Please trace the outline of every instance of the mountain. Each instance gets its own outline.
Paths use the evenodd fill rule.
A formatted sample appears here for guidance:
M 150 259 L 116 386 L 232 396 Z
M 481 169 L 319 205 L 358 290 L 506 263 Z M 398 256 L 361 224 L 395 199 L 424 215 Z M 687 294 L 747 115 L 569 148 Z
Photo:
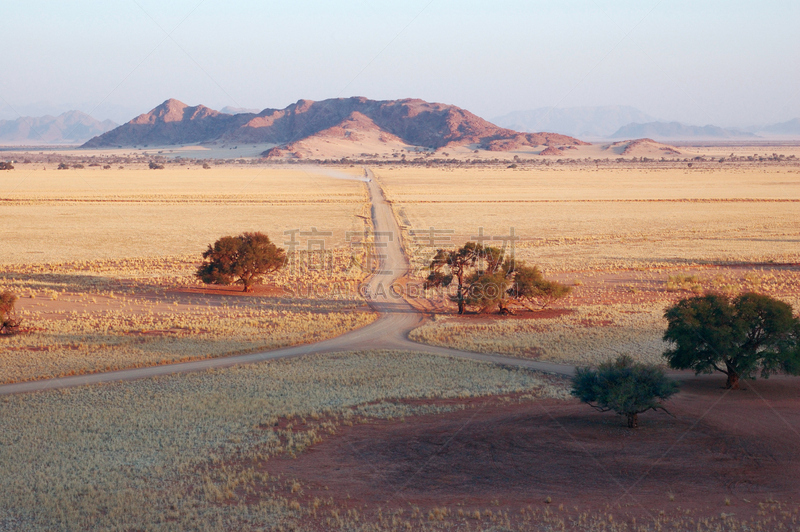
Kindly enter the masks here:
M 794 135 L 796 136 L 800 135 L 800 118 L 796 118 L 785 122 L 766 126 L 758 128 L 759 132 L 778 135 Z
M 117 127 L 117 124 L 109 120 L 101 122 L 79 111 L 68 111 L 58 116 L 22 117 L 15 120 L 0 120 L 0 143 L 5 144 L 72 144 L 79 143 Z
M 169 99 L 149 112 L 138 116 L 127 123 L 89 140 L 81 147 L 90 148 L 143 145 L 172 145 L 201 143 L 216 139 L 229 128 L 235 127 L 247 120 L 250 115 L 231 115 L 222 113 L 201 105 L 191 107 L 175 99 Z
M 525 111 L 515 111 L 493 120 L 500 126 L 521 131 L 549 131 L 577 137 L 596 137 L 606 138 L 623 126 L 635 122 L 652 122 L 654 118 L 633 107 L 627 106 L 600 106 L 596 107 L 584 107 L 558 108 L 548 107 Z
M 635 138 L 648 137 L 658 139 L 671 139 L 680 140 L 700 138 L 711 139 L 758 138 L 754 134 L 733 129 L 724 129 L 720 127 L 711 125 L 701 126 L 691 126 L 676 122 L 650 122 L 648 123 L 632 123 L 622 127 L 613 134 L 611 138 Z
M 176 100 L 168 100 L 154 109 L 115 129 L 92 139 L 83 145 L 88 148 L 137 145 L 159 145 L 215 143 L 238 144 L 270 144 L 278 148 L 265 156 L 323 157 L 325 152 L 317 145 L 322 138 L 329 143 L 336 140 L 339 151 L 358 153 L 377 149 L 374 143 L 365 143 L 367 138 L 378 143 L 377 148 L 411 146 L 433 149 L 462 146 L 477 147 L 494 151 L 510 151 L 526 146 L 557 145 L 582 145 L 586 143 L 571 137 L 552 133 L 523 133 L 499 127 L 459 107 L 415 99 L 376 101 L 361 97 L 319 101 L 301 100 L 283 109 L 266 109 L 258 113 L 224 114 L 200 105 L 192 107 Z

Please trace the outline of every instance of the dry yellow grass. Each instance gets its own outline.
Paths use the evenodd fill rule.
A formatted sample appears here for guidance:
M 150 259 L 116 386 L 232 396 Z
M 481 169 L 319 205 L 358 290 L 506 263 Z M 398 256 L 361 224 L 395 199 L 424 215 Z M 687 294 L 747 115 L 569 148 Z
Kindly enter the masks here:
M 513 370 L 476 362 L 392 351 L 303 357 L 211 372 L 0 398 L 0 468 L 3 472 L 3 488 L 0 492 L 0 528 L 34 530 L 177 530 L 259 529 L 295 525 L 298 513 L 291 508 L 281 479 L 266 477 L 253 468 L 251 460 L 263 459 L 277 453 L 299 452 L 325 433 L 335 432 L 337 424 L 439 411 L 441 407 L 414 406 L 396 401 L 403 398 L 466 397 L 522 391 L 540 397 L 566 397 L 565 387 L 556 380 L 522 370 Z M 303 432 L 274 428 L 277 418 L 320 419 L 328 419 L 313 431 Z M 257 479 L 269 488 L 250 495 L 258 499 L 245 505 L 240 494 Z M 243 467 L 219 468 L 220 460 L 242 462 Z
M 580 282 L 564 305 L 577 308 L 575 314 L 550 319 L 471 324 L 444 318 L 427 324 L 411 333 L 414 340 L 443 346 L 585 364 L 627 353 L 651 362 L 661 362 L 664 307 L 677 297 L 676 289 L 688 294 L 709 289 L 723 291 L 760 290 L 795 303 L 799 280 L 794 269 L 770 269 L 769 264 L 800 264 L 800 173 L 792 167 L 757 167 L 699 171 L 640 167 L 605 169 L 556 167 L 522 171 L 499 168 L 461 169 L 382 169 L 377 172 L 405 230 L 406 247 L 411 254 L 418 278 L 426 275 L 426 267 L 436 247 L 453 247 L 480 235 L 502 237 L 515 230 L 517 257 L 542 266 L 548 275 L 566 283 Z M 444 238 L 432 246 L 425 231 L 432 227 L 443 232 L 436 236 Z M 686 284 L 679 276 L 699 275 L 698 282 Z M 489 244 L 504 245 L 502 239 Z M 416 240 L 409 232 L 419 231 Z
M 503 237 L 514 228 L 519 256 L 551 270 L 642 268 L 712 262 L 800 262 L 800 173 L 790 168 L 766 168 L 693 171 L 670 169 L 544 169 L 530 170 L 482 169 L 381 169 L 378 174 L 403 224 L 412 230 L 447 230 L 439 236 L 459 244 L 478 235 L 481 226 L 488 237 Z M 416 240 L 407 237 L 409 251 L 414 252 L 418 268 L 425 264 L 433 250 L 425 234 Z M 435 243 L 440 247 L 449 245 L 447 240 Z
M 367 273 L 350 260 L 352 255 L 362 263 L 367 250 L 345 246 L 345 232 L 367 230 L 368 199 L 363 183 L 329 178 L 305 169 L 214 167 L 208 171 L 196 166 L 154 171 L 140 167 L 123 170 L 90 169 L 58 171 L 28 170 L 0 174 L 0 222 L 7 234 L 0 243 L 0 288 L 19 294 L 18 311 L 30 333 L 0 340 L 0 383 L 148 365 L 280 347 L 326 339 L 374 321 L 355 288 Z M 201 287 L 193 275 L 207 245 L 223 235 L 263 230 L 280 246 L 298 251 L 290 265 L 267 280 L 278 287 L 270 297 L 206 296 L 188 293 Z M 323 266 L 320 253 L 302 254 L 305 249 L 326 249 Z M 296 231 L 294 238 L 283 231 Z
M 345 232 L 364 230 L 363 212 L 368 199 L 364 185 L 360 182 L 334 179 L 300 170 L 218 167 L 208 170 L 183 168 L 161 170 L 130 169 L 122 170 L 83 170 L 14 172 L 0 174 L 0 221 L 6 233 L 0 245 L 0 263 L 32 263 L 186 255 L 202 252 L 208 244 L 223 235 L 252 231 L 265 231 L 279 246 L 292 239 L 283 232 L 295 230 L 311 232 L 313 228 L 333 233 L 325 238 L 327 248 L 345 245 Z M 296 240 L 305 248 L 312 237 L 299 235 Z
M 357 295 L 356 286 L 365 273 L 349 265 L 350 254 L 341 249 L 332 255 L 334 267 L 323 273 L 289 269 L 270 279 L 285 289 L 283 296 L 244 296 L 232 291 L 225 295 L 208 295 L 200 292 L 201 284 L 192 277 L 196 263 L 191 257 L 87 262 L 0 268 L 0 289 L 13 291 L 21 296 L 17 304 L 18 314 L 30 332 L 0 339 L 0 383 L 143 366 L 275 348 L 330 338 L 372 322 L 376 317 Z M 341 289 L 337 295 L 329 292 L 337 286 Z M 304 288 L 310 284 L 315 288 L 310 292 Z
M 529 320 L 511 320 L 472 324 L 457 321 L 451 318 L 439 317 L 410 332 L 410 339 L 423 343 L 485 353 L 498 353 L 579 365 L 588 365 L 622 354 L 630 354 L 640 361 L 657 364 L 663 364 L 661 356 L 666 346 L 661 339 L 663 333 L 663 305 L 616 305 L 596 305 L 579 307 L 575 313 L 558 317 Z

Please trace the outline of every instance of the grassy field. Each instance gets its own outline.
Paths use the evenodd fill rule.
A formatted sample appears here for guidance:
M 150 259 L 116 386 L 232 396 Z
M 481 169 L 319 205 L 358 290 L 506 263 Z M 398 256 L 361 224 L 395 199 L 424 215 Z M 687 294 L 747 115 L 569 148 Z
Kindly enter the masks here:
M 5 233 L 0 249 L 0 264 L 20 264 L 190 255 L 201 253 L 209 243 L 224 235 L 252 231 L 266 232 L 279 246 L 292 239 L 285 231 L 311 232 L 313 228 L 333 234 L 313 239 L 325 239 L 327 248 L 344 246 L 346 231 L 363 231 L 362 211 L 368 200 L 365 187 L 359 182 L 332 178 L 298 169 L 215 167 L 207 170 L 195 166 L 157 170 L 135 167 L 123 169 L 17 170 L 0 174 L 0 217 Z M 298 234 L 296 239 L 304 248 L 311 237 Z
M 266 477 L 258 472 L 258 462 L 276 454 L 299 452 L 343 424 L 441 411 L 448 407 L 407 404 L 400 399 L 466 397 L 518 392 L 537 397 L 564 397 L 566 392 L 562 382 L 521 370 L 511 370 L 487 364 L 419 354 L 372 352 L 307 357 L 251 365 L 219 371 L 0 398 L 0 468 L 5 488 L 0 493 L 0 529 L 82 530 L 269 529 L 289 529 L 313 508 L 299 508 L 290 502 L 294 489 L 283 479 Z
M 327 177 L 301 169 L 214 167 L 173 168 L 154 171 L 140 166 L 118 170 L 86 169 L 57 171 L 27 168 L 0 175 L 0 221 L 5 231 L 0 247 L 0 290 L 11 290 L 20 297 L 17 307 L 27 333 L 0 340 L 0 383 L 157 364 L 266 349 L 327 339 L 375 320 L 355 289 L 368 272 L 350 260 L 354 253 L 345 243 L 345 232 L 367 230 L 368 199 L 363 183 Z M 254 297 L 239 295 L 236 290 L 204 292 L 193 274 L 207 245 L 225 234 L 238 234 L 244 231 L 262 231 L 287 250 L 294 248 L 296 261 L 268 279 L 268 289 L 257 291 Z M 320 252 L 305 253 L 309 248 L 326 250 L 323 267 Z M 354 256 L 361 261 L 367 250 L 357 248 Z
M 421 265 L 434 247 L 463 242 L 478 235 L 481 227 L 487 237 L 503 237 L 515 231 L 519 256 L 557 271 L 668 266 L 715 262 L 800 262 L 800 172 L 791 169 L 766 167 L 757 169 L 694 170 L 631 168 L 594 170 L 548 169 L 525 170 L 493 169 L 382 169 L 377 173 L 402 222 L 412 230 L 425 231 L 432 227 L 442 232 L 432 248 L 428 232 L 408 240 Z
M 424 277 L 432 254 L 437 247 L 453 247 L 481 235 L 500 238 L 486 244 L 502 246 L 513 227 L 516 257 L 541 266 L 548 276 L 573 286 L 573 294 L 556 306 L 572 309 L 573 313 L 545 319 L 480 321 L 442 317 L 412 332 L 412 338 L 421 342 L 483 352 L 494 352 L 583 364 L 593 363 L 623 352 L 651 362 L 661 361 L 664 308 L 678 298 L 710 289 L 734 294 L 746 290 L 763 291 L 798 305 L 800 249 L 800 173 L 791 167 L 723 168 L 718 170 L 664 169 L 627 167 L 614 169 L 572 169 L 560 167 L 534 169 L 381 169 L 377 173 L 404 227 L 406 246 L 414 260 L 417 280 Z M 448 304 L 442 295 L 431 292 L 427 295 L 442 309 Z

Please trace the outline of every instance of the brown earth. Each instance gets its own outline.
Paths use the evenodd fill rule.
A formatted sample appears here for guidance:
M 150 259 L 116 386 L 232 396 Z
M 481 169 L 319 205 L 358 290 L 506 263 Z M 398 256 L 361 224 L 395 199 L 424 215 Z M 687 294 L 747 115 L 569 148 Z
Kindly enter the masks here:
M 640 416 L 640 429 L 627 429 L 620 415 L 598 413 L 576 401 L 477 399 L 462 401 L 465 409 L 449 413 L 388 421 L 371 421 L 340 430 L 295 459 L 280 457 L 268 461 L 264 468 L 270 474 L 298 481 L 303 491 L 289 495 L 304 507 L 316 498 L 332 498 L 338 508 L 358 508 L 366 521 L 398 510 L 418 508 L 422 515 L 445 507 L 452 517 L 460 510 L 468 517 L 488 509 L 514 517 L 529 509 L 557 508 L 567 516 L 612 514 L 615 522 L 645 523 L 657 517 L 691 515 L 693 519 L 731 514 L 739 520 L 763 517 L 763 502 L 776 500 L 797 510 L 800 496 L 800 379 L 782 377 L 750 383 L 741 391 L 724 391 L 722 377 L 717 376 L 685 377 L 681 392 L 668 406 L 675 417 L 653 412 Z M 306 529 L 318 529 L 311 518 Z

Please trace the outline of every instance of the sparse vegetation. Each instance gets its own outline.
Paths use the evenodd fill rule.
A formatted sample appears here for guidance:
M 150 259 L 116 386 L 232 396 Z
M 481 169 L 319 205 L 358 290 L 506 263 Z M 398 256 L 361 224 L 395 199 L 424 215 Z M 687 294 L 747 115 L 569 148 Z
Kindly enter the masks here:
M 613 360 L 600 364 L 596 370 L 586 367 L 578 368 L 572 382 L 572 395 L 602 412 L 613 411 L 626 417 L 628 428 L 637 428 L 639 414 L 652 410 L 661 410 L 666 412 L 662 402 L 668 399 L 678 391 L 677 383 L 668 378 L 662 369 L 654 366 L 634 362 L 630 356 L 622 355 Z
M 38 168 L 13 190 L 2 205 L 6 234 L 0 243 L 0 292 L 7 290 L 17 295 L 17 316 L 31 333 L 5 337 L 0 355 L 0 382 L 12 382 L 167 363 L 270 349 L 331 338 L 372 322 L 375 318 L 357 292 L 357 285 L 368 273 L 351 262 L 354 257 L 363 265 L 367 249 L 343 247 L 346 231 L 362 233 L 367 227 L 361 214 L 368 212 L 363 184 L 291 170 L 216 167 L 199 180 L 190 170 L 171 167 L 159 172 L 149 172 L 146 161 L 123 171 L 88 169 L 76 180 L 54 179 Z M 308 238 L 297 233 L 298 249 L 288 255 L 288 265 L 269 276 L 269 285 L 245 297 L 233 290 L 202 286 L 195 276 L 200 250 L 220 235 L 257 227 L 272 227 L 280 239 L 286 230 L 332 229 L 326 243 L 324 268 L 305 253 Z M 50 228 L 44 234 L 31 218 Z M 65 205 L 71 216 L 63 215 Z
M 671 367 L 677 369 L 691 369 L 698 373 L 723 372 L 727 377 L 726 388 L 738 389 L 740 378 L 753 379 L 758 374 L 765 378 L 774 373 L 782 372 L 790 374 L 800 374 L 800 320 L 793 315 L 791 305 L 768 296 L 754 293 L 746 293 L 734 298 L 721 294 L 710 293 L 681 300 L 664 313 L 669 324 L 663 338 L 672 345 L 664 354 Z
M 293 267 L 279 270 L 272 279 L 276 286 L 250 297 L 230 289 L 206 289 L 195 279 L 196 257 L 167 257 L 155 259 L 122 259 L 110 261 L 80 261 L 73 263 L 0 267 L 0 291 L 6 289 L 18 294 L 17 313 L 31 332 L 4 339 L 4 349 L 0 351 L 0 382 L 10 382 L 153 365 L 263 350 L 327 339 L 370 323 L 376 318 L 358 295 L 355 286 L 364 274 L 357 270 L 348 270 L 350 254 L 340 250 L 332 254 L 332 270 L 322 272 Z M 326 289 L 305 290 L 310 280 Z
M 293 456 L 349 424 L 449 411 L 447 406 L 415 404 L 407 399 L 466 398 L 498 394 L 523 393 L 538 397 L 564 398 L 568 394 L 563 382 L 529 371 L 504 368 L 489 364 L 415 353 L 393 352 L 364 352 L 306 356 L 215 371 L 1 398 L 3 414 L 0 418 L 0 464 L 4 485 L 0 493 L 0 523 L 17 523 L 10 528 L 89 530 L 130 529 L 233 530 L 294 528 L 300 516 L 289 509 L 294 482 L 264 474 L 259 464 L 276 455 Z

